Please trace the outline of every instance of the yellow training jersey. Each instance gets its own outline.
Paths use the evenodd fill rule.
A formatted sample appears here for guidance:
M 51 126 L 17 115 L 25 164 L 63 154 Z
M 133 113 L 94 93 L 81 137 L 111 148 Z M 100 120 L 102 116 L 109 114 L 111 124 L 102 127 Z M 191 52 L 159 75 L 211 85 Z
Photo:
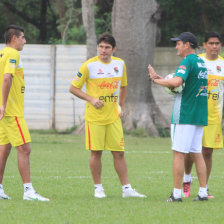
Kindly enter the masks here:
M 101 125 L 109 124 L 115 121 L 119 114 L 118 105 L 119 96 L 119 92 L 120 86 L 126 86 L 127 82 L 126 65 L 122 59 L 115 57 L 111 57 L 111 61 L 108 63 L 104 63 L 96 56 L 83 63 L 74 79 L 72 83 L 73 86 L 81 89 L 86 82 L 86 92 L 87 94 L 104 102 L 104 107 L 97 109 L 88 102 L 87 101 L 86 107 L 85 120 L 91 122 Z
M 19 53 L 16 49 L 10 47 L 6 47 L 0 51 L 0 101 L 0 105 L 2 105 L 2 87 L 4 74 L 11 74 L 12 76 L 12 83 L 8 98 L 5 112 L 5 116 L 12 116 L 23 117 L 24 115 L 24 90 L 25 92 L 24 74 L 23 69 Z
M 222 118 L 223 104 L 223 100 L 224 80 L 224 59 L 220 56 L 215 60 L 209 60 L 205 58 L 205 54 L 200 54 L 199 57 L 201 57 L 205 62 L 208 72 L 208 125 L 211 124 L 221 124 Z

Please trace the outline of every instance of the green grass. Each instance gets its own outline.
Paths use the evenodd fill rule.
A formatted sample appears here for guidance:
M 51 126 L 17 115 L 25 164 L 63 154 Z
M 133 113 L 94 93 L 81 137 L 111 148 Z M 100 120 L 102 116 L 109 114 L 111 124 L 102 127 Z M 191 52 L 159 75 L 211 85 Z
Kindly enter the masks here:
M 223 167 L 224 155 L 223 149 L 214 153 L 214 164 L 209 187 L 211 192 L 216 198 L 207 202 L 192 202 L 192 200 L 197 194 L 199 185 L 196 178 L 192 187 L 192 196 L 181 203 L 165 203 L 172 189 L 172 153 L 170 149 L 170 138 L 158 138 L 154 139 L 149 137 L 141 138 L 126 136 L 125 140 L 126 144 L 126 158 L 128 166 L 130 183 L 140 192 L 147 195 L 148 199 L 132 198 L 123 199 L 121 196 L 121 187 L 117 176 L 113 168 L 113 162 L 110 152 L 105 151 L 103 157 L 103 169 L 102 180 L 107 196 L 105 199 L 95 199 L 93 196 L 93 185 L 88 164 L 89 156 L 89 152 L 84 149 L 84 136 L 64 135 L 60 135 L 45 133 L 32 132 L 32 142 L 31 165 L 32 181 L 35 188 L 42 195 L 51 198 L 50 202 L 22 201 L 23 191 L 22 182 L 17 169 L 16 149 L 13 149 L 9 158 L 6 169 L 4 179 L 4 186 L 6 193 L 13 199 L 10 201 L 0 200 L 0 224 L 7 224 L 81 224 L 120 224 L 177 223 L 204 223 L 224 223 L 224 217 L 223 213 L 224 205 L 223 201 L 224 197 L 223 187 L 224 171 Z M 195 178 L 195 169 L 192 174 Z

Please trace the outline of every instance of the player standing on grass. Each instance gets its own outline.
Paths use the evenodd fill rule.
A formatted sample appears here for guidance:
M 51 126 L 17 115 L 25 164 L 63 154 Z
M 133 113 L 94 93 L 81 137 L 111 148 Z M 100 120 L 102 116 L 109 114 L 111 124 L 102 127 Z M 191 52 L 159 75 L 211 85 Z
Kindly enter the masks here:
M 221 47 L 221 37 L 219 33 L 215 32 L 210 32 L 205 35 L 205 40 L 203 46 L 205 49 L 205 54 L 198 55 L 205 61 L 206 66 L 208 70 L 208 126 L 204 128 L 203 138 L 202 145 L 202 152 L 205 162 L 207 170 L 207 184 L 211 172 L 212 166 L 212 157 L 213 149 L 219 149 L 223 148 L 222 123 L 223 98 L 224 84 L 224 60 L 219 54 Z M 183 193 L 186 197 L 190 197 L 190 185 L 192 181 L 191 176 L 191 171 L 193 163 L 193 159 L 188 155 L 186 155 L 185 160 L 185 171 L 183 187 Z M 215 197 L 208 193 L 208 198 L 213 198 Z
M 31 149 L 30 148 L 29 142 L 31 142 L 29 131 L 24 118 L 24 95 L 25 89 L 24 76 L 22 64 L 18 50 L 21 51 L 26 41 L 23 28 L 13 25 L 9 25 L 5 32 L 6 47 L 0 51 L 0 95 L 1 93 L 0 100 L 0 199 L 11 199 L 4 192 L 2 183 L 6 162 L 11 150 L 12 146 L 16 147 L 18 155 L 18 167 L 24 186 L 24 193 L 23 200 L 30 200 L 49 201 L 49 199 L 43 197 L 35 192 L 30 179 L 30 171 L 29 158 Z
M 176 42 L 177 55 L 183 58 L 175 73 L 174 78 L 170 79 L 165 79 L 156 74 L 155 70 L 149 64 L 149 78 L 155 83 L 162 86 L 172 88 L 177 87 L 185 83 L 185 86 L 183 90 L 180 94 L 176 94 L 174 104 L 171 123 L 171 133 L 173 156 L 173 165 L 174 187 L 173 192 L 167 202 L 182 202 L 181 184 L 184 172 L 184 156 L 189 153 L 193 156 L 195 163 L 200 186 L 198 194 L 194 200 L 208 200 L 206 186 L 206 166 L 203 157 L 201 153 L 202 149 L 202 138 L 204 125 L 207 125 L 208 114 L 207 107 L 207 70 L 203 60 L 195 54 L 195 49 L 197 46 L 197 39 L 191 32 L 185 32 L 180 34 L 177 38 L 171 38 L 171 40 Z
M 97 198 L 105 198 L 106 196 L 104 189 L 101 183 L 101 172 L 102 168 L 101 159 L 102 153 L 104 149 L 111 151 L 113 156 L 115 169 L 120 179 L 122 185 L 123 197 L 147 197 L 144 195 L 140 194 L 133 189 L 129 183 L 127 167 L 124 155 L 124 145 L 122 124 L 120 119 L 123 115 L 124 106 L 126 95 L 127 84 L 126 65 L 122 59 L 111 56 L 116 49 L 116 43 L 114 37 L 109 34 L 102 34 L 98 40 L 98 56 L 92 58 L 83 63 L 74 79 L 70 88 L 71 93 L 80 98 L 87 101 L 86 107 L 85 118 L 86 142 L 86 149 L 91 151 L 90 160 L 90 168 L 95 186 L 94 196 Z M 86 94 L 81 90 L 84 84 L 86 82 Z

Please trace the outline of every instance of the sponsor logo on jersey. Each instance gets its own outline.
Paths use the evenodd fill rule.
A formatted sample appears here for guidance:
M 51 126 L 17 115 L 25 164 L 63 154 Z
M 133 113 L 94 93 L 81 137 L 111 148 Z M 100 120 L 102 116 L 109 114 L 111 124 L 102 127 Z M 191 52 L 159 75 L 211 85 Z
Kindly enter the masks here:
M 78 71 L 77 75 L 80 79 L 82 76 L 83 75 L 79 72 Z
M 118 67 L 114 67 L 115 74 L 116 73 L 118 73 L 119 72 Z
M 208 91 L 207 95 L 208 93 L 208 99 L 217 100 L 219 99 L 219 88 L 216 89 Z
M 219 80 L 215 79 L 210 79 L 212 80 L 208 80 L 208 86 L 219 86 Z
M 186 69 L 186 66 L 182 65 L 178 67 L 181 69 Z
M 120 147 L 124 147 L 124 140 L 125 139 L 121 138 L 120 143 Z
M 101 69 L 99 69 L 97 74 L 100 75 L 100 74 L 104 74 L 103 70 Z
M 200 94 L 200 96 L 207 96 L 207 86 L 200 86 L 199 90 L 196 96 L 197 98 Z
M 217 136 L 215 142 L 221 142 L 221 139 L 220 134 L 217 134 Z
M 218 65 L 216 68 L 217 70 L 217 72 L 221 72 L 221 66 Z
M 207 71 L 200 71 L 198 75 L 198 79 L 207 79 L 208 78 Z
M 21 89 L 21 93 L 24 93 L 25 91 L 25 86 L 22 86 Z
M 199 68 L 206 68 L 206 67 L 205 63 L 200 63 L 198 62 L 197 64 Z
M 3 57 L 4 54 L 2 54 L 4 53 L 0 54 L 0 57 Z
M 178 68 L 177 73 L 180 73 L 185 74 L 187 72 L 183 69 L 179 69 Z
M 103 102 L 118 102 L 118 96 L 110 95 L 112 96 L 99 96 L 99 100 Z
M 104 82 L 100 83 L 99 87 L 102 89 L 117 89 L 119 86 L 119 81 L 114 81 L 110 83 L 108 82 L 102 81 Z
M 14 64 L 16 64 L 16 60 L 14 59 L 9 59 L 9 63 Z

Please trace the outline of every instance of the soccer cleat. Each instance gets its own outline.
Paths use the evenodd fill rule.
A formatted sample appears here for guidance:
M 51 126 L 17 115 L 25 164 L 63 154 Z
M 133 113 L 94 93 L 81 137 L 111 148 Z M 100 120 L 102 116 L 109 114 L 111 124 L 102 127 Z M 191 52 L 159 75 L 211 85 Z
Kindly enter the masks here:
M 207 196 L 203 197 L 200 197 L 198 194 L 197 197 L 192 201 L 208 201 L 208 197 Z
M 174 194 L 172 192 L 170 196 L 166 201 L 167 202 L 183 202 L 182 199 L 183 198 L 176 198 L 172 195 Z
M 7 195 L 3 192 L 5 191 L 1 191 L 0 194 L 0 200 L 10 200 L 11 198 Z
M 183 197 L 188 198 L 190 195 L 190 188 L 191 182 L 185 182 L 183 183 L 183 187 L 182 191 Z
M 130 188 L 129 189 L 125 189 L 125 191 L 123 191 L 122 196 L 123 198 L 132 197 L 147 198 L 147 196 L 139 193 L 134 189 Z
M 33 190 L 29 190 L 25 192 L 24 193 L 23 200 L 38 201 L 50 201 L 49 199 L 44 197 L 40 195 L 36 192 Z
M 94 193 L 94 197 L 97 198 L 105 198 L 106 196 L 106 195 L 103 188 L 102 189 L 100 188 L 96 188 Z

